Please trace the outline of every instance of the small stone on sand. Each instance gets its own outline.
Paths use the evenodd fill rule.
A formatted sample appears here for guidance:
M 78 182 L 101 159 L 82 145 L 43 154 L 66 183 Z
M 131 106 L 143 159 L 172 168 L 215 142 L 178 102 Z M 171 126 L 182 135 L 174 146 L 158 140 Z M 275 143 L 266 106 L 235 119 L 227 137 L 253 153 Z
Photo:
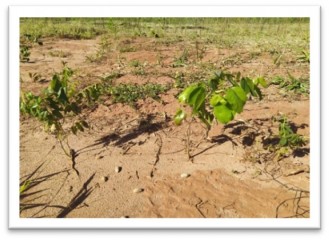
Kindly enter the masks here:
M 140 193 L 144 191 L 144 189 L 140 188 L 136 188 L 132 191 L 135 193 Z
M 116 166 L 115 169 L 116 174 L 117 173 L 121 172 L 122 168 L 121 166 Z
M 191 175 L 187 173 L 183 173 L 179 176 L 181 176 L 181 178 L 187 178 Z

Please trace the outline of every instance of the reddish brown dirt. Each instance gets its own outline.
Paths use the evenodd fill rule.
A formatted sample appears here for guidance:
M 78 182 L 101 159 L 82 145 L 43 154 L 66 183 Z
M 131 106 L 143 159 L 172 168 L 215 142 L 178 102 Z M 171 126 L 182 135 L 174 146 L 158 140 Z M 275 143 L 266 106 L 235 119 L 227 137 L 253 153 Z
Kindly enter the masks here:
M 277 123 L 273 122 L 272 117 L 285 113 L 296 126 L 299 133 L 309 137 L 309 101 L 307 97 L 282 95 L 276 86 L 272 86 L 264 91 L 265 99 L 261 102 L 251 101 L 247 103 L 244 112 L 236 117 L 236 124 L 240 120 L 249 126 L 245 129 L 238 129 L 239 125 L 226 128 L 218 124 L 210 131 L 208 140 L 204 139 L 205 130 L 196 120 L 191 125 L 191 151 L 192 161 L 187 160 L 185 138 L 187 123 L 177 127 L 172 123 L 172 119 L 179 105 L 175 97 L 180 90 L 174 88 L 160 96 L 162 101 L 156 101 L 150 98 L 137 102 L 137 110 L 120 103 L 112 104 L 110 99 L 98 104 L 85 115 L 87 121 L 91 123 L 92 129 L 77 136 L 69 136 L 70 146 L 78 152 L 76 169 L 81 173 L 79 178 L 71 168 L 71 160 L 65 156 L 55 138 L 51 135 L 44 133 L 39 123 L 25 117 L 21 119 L 20 134 L 20 173 L 22 182 L 30 176 L 31 186 L 21 197 L 21 217 L 105 217 L 109 218 L 128 217 L 152 217 L 235 218 L 239 217 L 258 218 L 291 217 L 309 217 L 309 146 L 305 146 L 302 152 L 279 161 L 272 159 L 266 159 L 260 141 L 269 135 L 269 131 L 277 132 Z M 86 62 L 86 56 L 96 52 L 99 39 L 91 40 L 73 40 L 45 39 L 43 46 L 37 46 L 32 49 L 31 63 L 21 63 L 21 90 L 38 93 L 46 86 L 54 72 L 61 70 L 61 60 L 68 62 L 69 66 L 76 70 L 75 79 L 84 86 L 99 81 L 100 77 L 119 69 L 125 75 L 114 82 L 143 84 L 149 82 L 165 84 L 175 83 L 175 72 L 197 72 L 198 68 L 194 66 L 179 68 L 172 68 L 173 59 L 182 52 L 182 46 L 160 46 L 156 41 L 140 38 L 130 40 L 124 39 L 113 45 L 105 59 L 95 63 Z M 288 71 L 296 77 L 309 75 L 308 65 L 285 63 L 280 66 L 273 65 L 273 59 L 266 53 L 261 53 L 250 60 L 248 52 L 237 49 L 218 49 L 208 46 L 202 61 L 219 67 L 223 64 L 234 72 L 239 71 L 247 75 L 257 75 L 274 76 L 278 74 L 286 76 Z M 138 60 L 142 63 L 146 62 L 144 75 L 133 75 L 134 67 L 129 66 L 130 60 Z M 29 72 L 39 72 L 46 81 L 34 82 L 28 76 Z M 69 53 L 67 57 L 50 57 L 49 52 L 55 50 Z M 237 54 L 241 55 L 239 62 L 226 64 L 224 59 Z M 134 52 L 119 53 L 120 48 L 126 44 L 135 48 Z M 251 145 L 244 143 L 244 138 L 253 134 L 259 134 Z M 159 54 L 163 59 L 163 65 L 157 63 Z M 114 172 L 117 165 L 123 169 L 118 173 Z M 132 191 L 137 188 L 143 189 L 139 194 Z M 190 174 L 188 178 L 181 178 L 182 173 Z M 118 56 L 122 58 L 122 63 L 117 63 Z

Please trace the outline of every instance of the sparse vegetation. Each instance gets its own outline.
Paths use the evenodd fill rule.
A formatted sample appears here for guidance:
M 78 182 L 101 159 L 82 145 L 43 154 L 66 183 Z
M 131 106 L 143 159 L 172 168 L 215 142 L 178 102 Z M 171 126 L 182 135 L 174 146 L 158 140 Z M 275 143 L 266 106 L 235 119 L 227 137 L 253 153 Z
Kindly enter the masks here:
M 297 186 L 295 174 L 304 186 L 308 186 L 309 140 L 309 117 L 308 110 L 310 87 L 309 19 L 305 18 L 21 18 L 20 54 L 21 168 L 20 194 L 28 197 L 20 199 L 25 211 L 21 211 L 22 217 L 77 216 L 87 207 L 95 204 L 102 211 L 91 216 L 120 217 L 127 209 L 117 199 L 127 201 L 127 205 L 133 205 L 131 199 L 138 195 L 142 197 L 144 193 L 158 196 L 154 189 L 166 189 L 163 199 L 172 198 L 167 204 L 177 201 L 182 207 L 176 214 L 187 213 L 194 217 L 258 217 L 256 210 L 243 212 L 240 207 L 248 205 L 251 200 L 243 197 L 247 191 L 255 191 L 254 182 L 262 181 L 262 186 L 272 187 L 266 194 L 258 193 L 256 202 L 267 201 L 266 211 L 258 214 L 267 217 L 308 217 L 308 190 Z M 44 181 L 49 178 L 52 185 L 63 180 L 57 174 L 66 173 L 68 177 L 73 169 L 81 179 L 69 178 L 70 187 L 64 181 L 56 191 L 50 188 L 43 192 L 43 184 L 35 185 L 32 179 L 26 178 L 31 168 L 26 166 L 26 160 L 35 165 L 41 158 L 59 160 L 48 169 L 59 171 L 53 174 L 48 171 L 45 178 L 32 178 Z M 305 211 L 299 212 L 295 209 L 281 215 L 281 197 L 293 197 L 291 183 L 296 184 L 295 202 L 286 206 L 301 206 L 298 193 L 303 193 Z M 157 200 L 152 199 L 152 215 L 167 217 L 166 212 L 159 212 Z M 240 196 L 234 195 L 238 204 L 230 203 L 232 185 L 239 191 L 244 191 Z M 73 166 L 68 168 L 61 150 L 55 149 L 59 144 L 71 161 Z M 89 196 L 101 192 L 100 201 L 84 201 Z M 63 191 L 73 200 L 66 199 L 62 207 L 62 200 L 55 196 Z M 218 176 L 223 176 L 221 184 L 230 186 L 217 191 Z M 133 177 L 136 184 L 150 183 L 150 186 L 130 186 Z M 284 188 L 266 184 L 284 182 Z M 194 184 L 207 183 L 195 191 Z M 54 197 L 53 203 L 47 198 L 50 192 Z M 92 175 L 85 183 L 81 182 L 88 174 Z M 273 193 L 280 197 L 274 199 L 267 197 Z M 37 203 L 32 209 L 28 201 Z M 111 183 L 111 187 L 104 187 L 105 182 Z M 44 215 L 45 209 L 49 210 L 49 216 Z M 208 197 L 214 193 L 215 201 Z M 45 133 L 40 131 L 40 122 Z M 184 161 L 187 155 L 190 162 Z M 124 192 L 130 187 L 129 193 Z
M 55 135 L 57 139 L 58 139 L 63 150 L 67 156 L 72 157 L 72 149 L 67 140 L 68 133 L 71 132 L 75 134 L 79 131 L 84 131 L 84 129 L 90 127 L 84 119 L 75 119 L 70 121 L 71 123 L 69 130 L 64 128 L 66 122 L 73 116 L 79 116 L 81 109 L 81 100 L 76 98 L 76 91 L 74 86 L 70 80 L 73 74 L 73 70 L 64 64 L 62 72 L 58 73 L 53 76 L 48 88 L 44 89 L 41 95 L 35 95 L 30 92 L 21 95 L 20 108 L 21 112 L 37 119 L 44 124 L 44 129 Z M 65 142 L 67 146 L 62 145 Z
M 108 90 L 112 98 L 114 103 L 118 102 L 128 104 L 135 107 L 136 106 L 136 102 L 140 99 L 152 98 L 156 100 L 160 100 L 160 94 L 165 92 L 169 88 L 162 85 L 149 83 L 144 85 L 130 84 L 120 84 L 116 86 L 112 87 L 111 86 Z
M 298 79 L 288 73 L 289 80 L 286 80 L 285 78 L 278 76 L 277 76 L 273 79 L 271 83 L 279 86 L 279 88 L 283 89 L 286 91 L 290 91 L 299 94 L 309 94 L 309 84 L 307 79 Z

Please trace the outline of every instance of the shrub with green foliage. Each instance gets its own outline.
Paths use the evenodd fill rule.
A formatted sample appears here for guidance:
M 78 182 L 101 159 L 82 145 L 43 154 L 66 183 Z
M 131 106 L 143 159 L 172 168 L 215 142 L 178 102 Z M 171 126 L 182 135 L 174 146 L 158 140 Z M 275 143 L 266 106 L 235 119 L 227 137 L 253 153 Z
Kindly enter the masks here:
M 220 72 L 215 74 L 215 76 L 207 82 L 203 82 L 191 85 L 184 90 L 178 97 L 180 103 L 190 106 L 192 109 L 192 115 L 197 117 L 210 129 L 214 119 L 221 123 L 226 124 L 234 119 L 235 115 L 242 112 L 249 97 L 258 97 L 261 101 L 262 97 L 262 94 L 259 86 L 266 87 L 267 83 L 263 77 L 253 79 L 246 77 L 241 78 L 240 74 L 234 75 L 230 73 Z M 179 109 L 176 114 L 174 121 L 179 126 L 186 117 L 186 113 L 181 109 Z M 223 89 L 219 88 L 219 86 L 223 86 L 222 81 L 228 81 L 231 86 Z
M 75 87 L 70 81 L 70 79 L 73 74 L 73 70 L 64 64 L 62 72 L 54 74 L 48 88 L 44 89 L 40 95 L 35 95 L 30 92 L 23 94 L 20 100 L 20 111 L 24 114 L 34 117 L 44 124 L 44 129 L 54 134 L 60 142 L 65 153 L 69 156 L 70 155 L 63 146 L 62 142 L 66 137 L 68 132 L 71 132 L 75 134 L 79 131 L 84 131 L 84 129 L 89 127 L 86 121 L 81 119 L 72 123 L 69 131 L 63 128 L 66 121 L 69 117 L 78 116 L 81 111 L 82 103 L 82 99 L 76 95 Z

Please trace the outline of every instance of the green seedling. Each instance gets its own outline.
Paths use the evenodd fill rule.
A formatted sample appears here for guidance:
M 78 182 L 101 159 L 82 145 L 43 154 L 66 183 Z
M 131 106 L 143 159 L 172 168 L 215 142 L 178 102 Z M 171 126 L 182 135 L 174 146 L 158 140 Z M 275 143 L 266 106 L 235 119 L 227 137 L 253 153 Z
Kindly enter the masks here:
M 240 74 L 234 75 L 230 73 L 217 72 L 214 77 L 207 82 L 202 82 L 188 86 L 178 97 L 179 102 L 184 105 L 188 105 L 192 111 L 192 119 L 195 115 L 206 126 L 207 130 L 206 136 L 214 121 L 221 123 L 226 124 L 233 120 L 236 114 L 238 114 L 242 112 L 247 101 L 251 97 L 256 97 L 262 100 L 262 94 L 259 86 L 266 87 L 267 83 L 263 77 L 252 79 L 245 77 L 241 78 Z M 175 124 L 180 125 L 188 116 L 182 109 L 178 109 L 174 119 Z M 231 86 L 224 89 L 220 88 L 222 81 L 230 82 Z M 190 134 L 187 132 L 187 145 Z M 188 157 L 190 158 L 189 152 Z
M 28 46 L 21 46 L 20 49 L 20 61 L 23 62 L 29 62 L 30 60 L 30 47 Z
M 33 82 L 37 82 L 41 80 L 41 78 L 42 78 L 40 74 L 36 73 L 33 73 L 29 72 L 29 76 L 30 78 Z
M 276 85 L 280 86 L 278 87 L 288 91 L 292 91 L 296 93 L 307 94 L 309 94 L 309 86 L 306 82 L 301 79 L 298 79 L 294 77 L 289 73 L 288 72 L 289 80 L 285 80 L 283 77 L 277 76 L 271 81 L 271 84 Z
M 144 85 L 130 84 L 120 84 L 116 86 L 108 87 L 107 91 L 110 95 L 112 97 L 112 101 L 115 103 L 120 102 L 118 103 L 123 103 L 128 104 L 133 107 L 136 107 L 136 102 L 140 99 L 145 99 L 148 97 L 158 100 L 160 99 L 159 94 L 160 94 L 168 90 L 168 87 L 158 84 L 148 83 Z
M 281 147 L 289 147 L 292 149 L 303 146 L 306 144 L 306 140 L 303 136 L 293 132 L 293 130 L 292 130 L 288 120 L 286 117 L 282 117 L 279 121 L 280 122 L 279 129 L 279 136 L 280 140 L 279 145 Z
M 48 87 L 39 95 L 35 95 L 30 92 L 23 94 L 20 100 L 20 111 L 24 114 L 34 117 L 44 124 L 44 129 L 54 135 L 58 140 L 63 150 L 66 155 L 73 158 L 72 151 L 74 154 L 74 150 L 70 146 L 67 140 L 67 136 L 71 131 L 74 135 L 79 131 L 84 131 L 84 129 L 89 127 L 86 121 L 81 119 L 77 120 L 71 120 L 71 127 L 69 129 L 63 129 L 66 122 L 74 116 L 79 116 L 82 106 L 82 100 L 76 94 L 75 88 L 70 79 L 73 74 L 73 70 L 65 65 L 67 64 L 63 62 L 63 68 L 62 72 L 55 74 L 52 79 Z M 62 145 L 66 140 L 66 146 Z

